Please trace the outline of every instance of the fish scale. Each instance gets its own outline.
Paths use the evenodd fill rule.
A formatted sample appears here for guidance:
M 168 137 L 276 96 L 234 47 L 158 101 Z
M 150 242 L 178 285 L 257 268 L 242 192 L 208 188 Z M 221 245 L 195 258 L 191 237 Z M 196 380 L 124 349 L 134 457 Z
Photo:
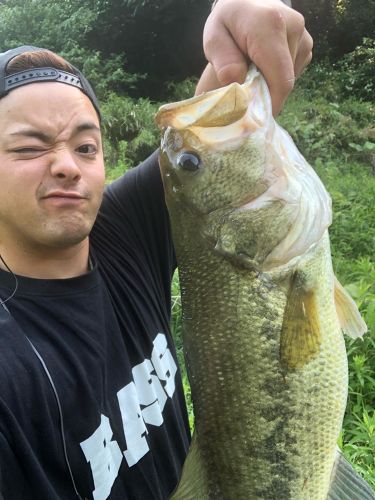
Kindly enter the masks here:
M 183 315 L 182 336 L 195 417 L 195 431 L 179 485 L 171 498 L 175 500 L 318 500 L 335 499 L 353 493 L 351 500 L 374 499 L 365 481 L 347 473 L 349 469 L 338 455 L 336 446 L 345 409 L 348 383 L 347 360 L 342 330 L 354 337 L 362 335 L 367 329 L 354 303 L 334 277 L 327 229 L 331 222 L 331 201 L 320 180 L 295 147 L 291 139 L 273 120 L 268 90 L 262 75 L 253 67 L 244 86 L 236 84 L 188 100 L 163 106 L 155 119 L 164 132 L 161 149 L 160 165 L 179 269 Z

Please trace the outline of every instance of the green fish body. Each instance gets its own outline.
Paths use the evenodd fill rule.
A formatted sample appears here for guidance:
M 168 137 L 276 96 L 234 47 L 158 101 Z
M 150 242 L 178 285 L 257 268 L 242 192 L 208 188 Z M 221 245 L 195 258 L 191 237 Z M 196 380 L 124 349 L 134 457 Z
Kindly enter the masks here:
M 323 500 L 328 497 L 337 455 L 337 444 L 346 404 L 348 383 L 347 360 L 342 330 L 353 336 L 361 336 L 366 328 L 354 303 L 334 277 L 327 229 L 331 221 L 330 197 L 316 174 L 299 153 L 288 135 L 273 121 L 269 94 L 263 76 L 253 67 L 244 86 L 234 84 L 189 100 L 162 107 L 155 120 L 164 131 L 160 163 L 179 269 L 183 314 L 183 342 L 195 416 L 195 429 L 191 450 L 185 464 L 181 481 L 172 499 L 279 500 Z

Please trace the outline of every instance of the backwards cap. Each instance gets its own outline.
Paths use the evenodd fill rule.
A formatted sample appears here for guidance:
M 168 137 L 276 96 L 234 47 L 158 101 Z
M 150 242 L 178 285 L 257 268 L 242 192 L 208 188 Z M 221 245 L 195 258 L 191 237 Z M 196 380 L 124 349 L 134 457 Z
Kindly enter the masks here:
M 30 69 L 15 73 L 11 75 L 6 75 L 6 69 L 9 62 L 15 57 L 25 52 L 34 52 L 45 51 L 46 49 L 30 46 L 21 46 L 2 53 L 0 53 L 0 99 L 8 94 L 12 90 L 21 86 L 36 82 L 53 81 L 67 84 L 78 88 L 90 99 L 100 118 L 100 113 L 98 101 L 91 86 L 87 80 L 79 70 L 73 66 L 74 74 L 51 67 L 30 68 Z

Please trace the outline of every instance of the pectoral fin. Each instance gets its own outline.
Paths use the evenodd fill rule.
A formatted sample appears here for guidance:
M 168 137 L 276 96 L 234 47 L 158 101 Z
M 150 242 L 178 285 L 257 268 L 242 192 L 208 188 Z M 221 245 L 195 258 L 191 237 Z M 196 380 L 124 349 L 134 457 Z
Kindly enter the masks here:
M 360 314 L 356 304 L 335 276 L 335 284 L 334 292 L 335 304 L 337 313 L 341 327 L 345 334 L 353 338 L 362 337 L 367 330 L 367 326 Z
M 280 342 L 280 357 L 283 367 L 288 371 L 293 371 L 303 367 L 307 363 L 319 352 L 322 334 L 315 292 L 314 288 L 306 289 L 301 276 L 297 270 L 292 279 L 290 290 L 287 299 L 282 328 Z
M 343 456 L 338 450 L 331 477 L 331 482 L 327 500 L 375 500 L 375 493 L 364 479 L 356 472 L 352 466 Z
M 170 498 L 170 500 L 209 500 L 208 488 L 208 484 L 206 476 L 205 467 L 200 452 L 196 435 L 194 433 L 189 451 L 184 464 L 180 481 L 176 489 Z

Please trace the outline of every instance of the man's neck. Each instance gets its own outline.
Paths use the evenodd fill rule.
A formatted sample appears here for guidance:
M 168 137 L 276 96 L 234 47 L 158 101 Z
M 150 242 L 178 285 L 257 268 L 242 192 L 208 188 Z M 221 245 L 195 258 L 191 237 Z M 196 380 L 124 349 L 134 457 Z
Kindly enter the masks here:
M 40 279 L 63 279 L 75 277 L 85 274 L 90 269 L 88 237 L 84 241 L 71 248 L 65 249 L 49 249 L 42 252 L 33 253 L 20 248 L 12 249 L 0 247 L 0 269 L 12 272 L 17 275 Z

